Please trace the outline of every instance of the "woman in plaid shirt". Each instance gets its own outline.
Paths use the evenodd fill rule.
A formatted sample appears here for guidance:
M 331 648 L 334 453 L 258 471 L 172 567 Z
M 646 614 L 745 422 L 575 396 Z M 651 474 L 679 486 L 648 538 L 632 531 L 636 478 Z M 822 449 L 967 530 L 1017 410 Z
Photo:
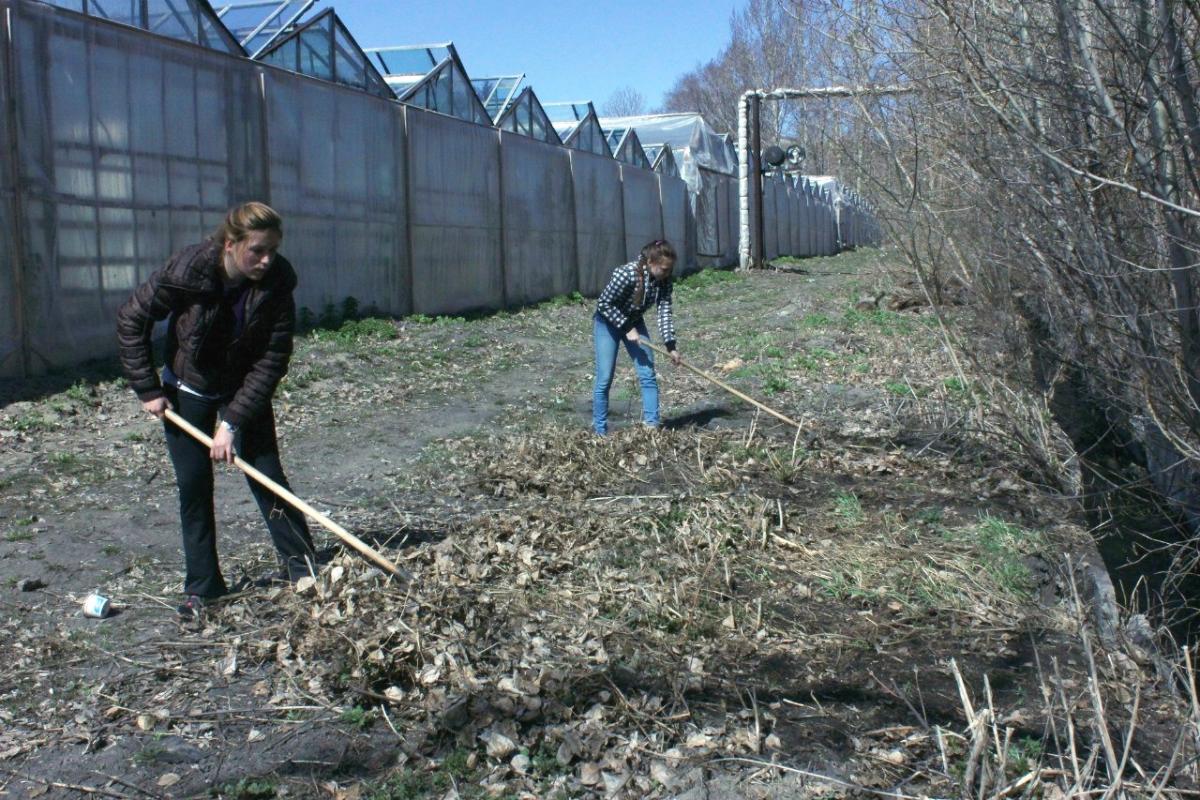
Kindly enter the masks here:
M 617 267 L 598 300 L 594 320 L 593 333 L 596 361 L 593 409 L 593 428 L 600 436 L 607 433 L 608 397 L 616 361 L 619 343 L 623 343 L 634 363 L 641 387 L 644 424 L 657 428 L 659 424 L 658 391 L 652 352 L 639 344 L 640 337 L 650 337 L 642 314 L 652 306 L 656 306 L 659 332 L 674 363 L 679 364 L 672 314 L 672 274 L 677 252 L 666 240 L 655 240 L 643 247 L 637 261 Z

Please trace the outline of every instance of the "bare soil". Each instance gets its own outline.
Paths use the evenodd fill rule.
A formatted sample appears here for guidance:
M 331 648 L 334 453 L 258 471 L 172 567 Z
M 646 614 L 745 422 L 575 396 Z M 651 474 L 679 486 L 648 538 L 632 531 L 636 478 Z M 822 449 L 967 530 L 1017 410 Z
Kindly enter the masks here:
M 1119 734 L 1136 691 L 1140 707 L 1133 754 L 1147 775 L 1167 764 L 1184 722 L 1170 676 L 1089 639 L 1064 566 L 1092 548 L 1073 504 L 1046 491 L 1004 440 L 979 425 L 991 403 L 949 359 L 934 314 L 917 300 L 900 313 L 854 305 L 903 285 L 881 253 L 869 250 L 748 276 L 705 272 L 678 287 L 676 311 L 684 357 L 803 422 L 798 433 L 671 365 L 659 364 L 664 430 L 641 429 L 637 387 L 624 355 L 612 393 L 613 436 L 590 435 L 591 303 L 569 299 L 473 319 L 370 320 L 305 334 L 276 401 L 285 466 L 297 493 L 410 569 L 416 580 L 403 586 L 324 539 L 324 563 L 316 579 L 292 588 L 245 589 L 192 627 L 174 620 L 181 574 L 175 489 L 160 430 L 120 381 L 98 368 L 0 386 L 0 619 L 9 664 L 0 683 L 0 795 L 10 797 L 823 797 L 957 795 L 971 763 L 985 763 L 995 791 L 1033 774 L 1012 796 L 1061 783 L 1066 719 L 1079 710 L 1078 749 L 1100 748 L 1090 678 L 1108 700 L 1106 724 Z M 216 493 L 223 565 L 231 583 L 268 572 L 274 558 L 242 476 L 221 468 Z M 958 675 L 976 708 L 986 708 L 1009 745 L 975 757 Z M 104 621 L 83 617 L 80 602 L 94 588 L 110 596 L 119 612 Z M 947 310 L 956 324 L 971 325 L 968 305 Z

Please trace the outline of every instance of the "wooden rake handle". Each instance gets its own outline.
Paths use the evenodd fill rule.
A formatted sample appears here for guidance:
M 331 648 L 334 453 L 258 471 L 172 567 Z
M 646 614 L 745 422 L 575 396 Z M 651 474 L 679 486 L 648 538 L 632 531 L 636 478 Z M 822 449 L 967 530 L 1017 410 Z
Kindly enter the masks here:
M 269 489 L 294 508 L 314 519 L 368 559 L 395 576 L 405 580 L 410 580 L 411 576 L 361 540 L 299 498 L 290 491 L 262 473 L 239 456 L 235 456 L 233 463 L 249 477 Z M 213 445 L 212 439 L 173 410 L 168 408 L 164 415 L 174 424 L 210 449 Z
M 680 359 L 679 365 L 741 399 L 755 406 L 782 421 L 800 429 L 801 424 L 734 388 L 728 384 L 712 375 L 705 372 Z M 664 356 L 670 357 L 669 352 L 663 348 L 644 338 L 639 337 L 639 343 Z

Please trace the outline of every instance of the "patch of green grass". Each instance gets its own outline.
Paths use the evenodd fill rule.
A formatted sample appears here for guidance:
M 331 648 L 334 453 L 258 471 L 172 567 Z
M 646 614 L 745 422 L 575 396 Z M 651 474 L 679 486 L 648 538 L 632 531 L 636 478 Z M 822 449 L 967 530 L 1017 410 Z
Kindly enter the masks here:
M 235 782 L 227 783 L 218 788 L 209 789 L 212 796 L 226 800 L 263 800 L 277 796 L 277 782 L 272 778 L 262 777 L 260 778 L 243 778 Z
M 916 398 L 916 394 L 907 383 L 895 381 L 890 381 L 885 384 L 885 389 L 890 393 L 897 396 L 906 397 L 911 396 Z
M 5 541 L 14 543 L 31 541 L 34 537 L 32 532 L 30 531 L 13 530 L 6 533 L 4 537 Z
M 916 516 L 916 521 L 931 525 L 939 524 L 943 521 L 944 515 L 944 510 L 940 507 L 928 507 L 920 510 Z
M 981 566 L 999 589 L 1020 596 L 1026 596 L 1031 589 L 1032 575 L 1022 559 L 1025 553 L 1037 551 L 1045 547 L 1043 534 L 989 515 L 984 515 L 977 524 L 965 529 L 945 531 L 943 535 L 950 540 L 965 543 L 978 549 Z
M 364 340 L 393 340 L 399 337 L 397 329 L 391 320 L 375 317 L 351 320 L 344 323 L 336 330 L 332 332 L 335 340 L 345 343 L 357 343 Z
M 966 394 L 969 390 L 969 386 L 959 378 L 955 377 L 943 379 L 943 384 L 944 388 L 953 393 L 958 394 Z
M 793 387 L 792 383 L 780 371 L 773 371 L 765 377 L 763 383 L 763 392 L 770 397 L 783 392 L 790 391 Z
M 57 421 L 38 412 L 29 412 L 13 420 L 12 424 L 14 429 L 20 432 L 26 433 L 33 432 L 44 432 L 53 430 L 59 427 Z
M 588 301 L 578 290 L 566 295 L 559 295 L 551 298 L 539 304 L 539 308 L 559 308 L 584 304 Z
M 845 526 L 857 526 L 866 519 L 859 499 L 853 492 L 846 492 L 837 494 L 834 503 L 834 513 Z
M 366 709 L 357 705 L 343 710 L 340 716 L 340 721 L 345 724 L 361 729 L 365 729 L 369 727 L 373 724 L 375 717 L 374 711 Z
M 729 285 L 745 280 L 745 276 L 729 270 L 713 269 L 704 269 L 676 282 L 673 292 L 681 296 L 695 300 L 718 294 L 722 289 L 728 289 Z
M 132 431 L 124 434 L 123 441 L 131 443 L 141 443 L 149 441 L 151 437 L 145 433 L 140 431 Z
M 884 310 L 862 311 L 851 307 L 843 313 L 843 324 L 850 329 L 868 327 L 885 336 L 912 334 L 917 329 L 912 318 L 896 312 Z
M 466 322 L 466 318 L 461 316 L 431 316 L 419 313 L 405 317 L 406 321 L 418 324 L 427 325 L 446 326 Z M 498 311 L 495 316 L 500 316 Z
M 90 402 L 93 396 L 94 390 L 85 381 L 80 380 L 67 389 L 63 394 L 69 399 L 76 402 Z
M 49 454 L 49 461 L 58 468 L 65 470 L 70 470 L 79 466 L 81 462 L 78 456 L 72 453 L 63 451 L 56 451 Z
M 121 553 L 122 549 L 117 545 L 109 543 L 102 545 L 101 553 L 106 556 L 115 556 Z
M 832 325 L 832 319 L 827 315 L 820 313 L 809 313 L 804 316 L 801 321 L 801 326 L 805 328 L 824 328 Z

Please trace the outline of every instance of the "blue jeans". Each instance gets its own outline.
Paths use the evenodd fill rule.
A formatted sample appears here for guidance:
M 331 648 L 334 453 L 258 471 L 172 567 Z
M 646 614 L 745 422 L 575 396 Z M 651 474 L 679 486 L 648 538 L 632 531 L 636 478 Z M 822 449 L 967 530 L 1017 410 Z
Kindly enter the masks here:
M 652 351 L 626 340 L 621 332 L 598 314 L 594 314 L 593 334 L 596 360 L 593 406 L 593 427 L 596 433 L 602 435 L 607 433 L 608 398 L 618 352 L 618 343 L 624 343 L 626 350 L 633 359 L 641 388 L 644 424 L 654 427 L 659 426 L 658 391 Z M 635 325 L 640 337 L 650 338 L 643 319 Z

